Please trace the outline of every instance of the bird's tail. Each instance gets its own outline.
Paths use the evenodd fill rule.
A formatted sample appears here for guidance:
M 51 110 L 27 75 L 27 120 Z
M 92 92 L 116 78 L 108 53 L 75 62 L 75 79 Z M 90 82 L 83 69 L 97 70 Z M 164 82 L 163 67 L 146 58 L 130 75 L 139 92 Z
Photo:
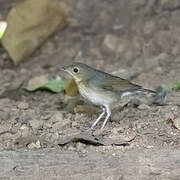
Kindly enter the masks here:
M 134 91 L 137 91 L 138 94 L 138 92 L 141 93 L 149 93 L 156 94 L 156 91 L 155 91 L 148 89 L 141 88 Z
M 123 92 L 121 96 L 122 97 L 135 94 L 144 93 L 151 93 L 156 94 L 156 91 L 155 91 L 149 89 L 145 89 L 141 87 L 139 88 L 128 90 Z

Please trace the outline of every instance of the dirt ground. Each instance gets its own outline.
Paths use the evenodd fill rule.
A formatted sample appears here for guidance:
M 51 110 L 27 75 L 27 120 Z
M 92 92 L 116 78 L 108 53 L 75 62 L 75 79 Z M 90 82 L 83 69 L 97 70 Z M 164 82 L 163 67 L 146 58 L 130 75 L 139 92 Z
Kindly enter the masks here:
M 74 113 L 80 105 L 86 105 L 80 96 L 72 98 L 67 97 L 64 93 L 55 94 L 44 91 L 39 91 L 32 93 L 25 92 L 22 88 L 30 78 L 42 75 L 47 75 L 53 77 L 57 75 L 61 75 L 57 67 L 69 64 L 75 60 L 123 77 L 142 85 L 147 88 L 155 89 L 160 86 L 166 88 L 176 82 L 180 82 L 180 1 L 176 0 L 120 0 L 116 1 L 112 0 L 67 0 L 66 3 L 70 6 L 69 19 L 69 26 L 62 31 L 58 32 L 44 43 L 29 59 L 15 68 L 4 49 L 0 46 L 0 151 L 4 152 L 9 151 L 13 153 L 15 151 L 38 153 L 47 153 L 47 149 L 52 148 L 56 151 L 64 153 L 69 152 L 73 154 L 80 153 L 86 156 L 87 162 L 94 162 L 93 153 L 95 157 L 99 154 L 103 159 L 104 156 L 120 158 L 120 160 L 123 155 L 127 157 L 129 152 L 135 154 L 143 159 L 145 152 L 151 160 L 151 152 L 167 152 L 165 158 L 168 158 L 168 153 L 179 152 L 180 144 L 180 93 L 170 90 L 167 91 L 167 104 L 163 105 L 155 104 L 152 96 L 146 95 L 133 97 L 123 100 L 120 105 L 126 105 L 122 108 L 114 109 L 111 119 L 107 124 L 103 132 L 99 130 L 102 122 L 99 123 L 93 132 L 94 136 L 104 138 L 119 139 L 123 141 L 127 141 L 129 145 L 99 145 L 83 140 L 78 140 L 61 146 L 61 141 L 64 137 L 79 133 L 87 129 L 97 117 L 98 113 Z M 170 171 L 169 167 L 164 167 L 160 174 L 155 173 L 150 175 L 147 173 L 148 179 L 178 179 L 178 174 L 180 178 L 180 170 L 179 163 L 173 164 L 177 170 L 173 177 L 169 176 L 163 175 L 164 171 Z M 1 0 L 0 5 L 0 20 L 5 18 L 9 9 L 18 1 L 15 0 Z M 103 176 L 103 179 L 129 179 L 133 179 L 132 176 L 128 178 L 117 176 L 118 177 Z M 140 175 L 143 171 L 134 176 L 134 179 L 146 179 Z M 92 176 L 86 179 L 101 179 L 101 176 Z M 111 160 L 112 167 L 117 166 L 116 161 Z M 127 166 L 132 166 L 124 159 L 122 162 Z M 177 159 L 180 160 L 180 155 L 176 154 Z M 158 155 L 154 157 L 152 154 L 152 158 L 158 159 Z M 104 170 L 109 166 L 103 165 Z M 18 177 L 17 173 L 12 179 Z M 163 160 L 158 163 L 163 165 Z M 63 175 L 58 179 L 63 179 Z M 135 173 L 133 169 L 131 173 Z M 68 164 L 68 157 L 66 161 Z M 121 173 L 127 173 L 123 171 Z

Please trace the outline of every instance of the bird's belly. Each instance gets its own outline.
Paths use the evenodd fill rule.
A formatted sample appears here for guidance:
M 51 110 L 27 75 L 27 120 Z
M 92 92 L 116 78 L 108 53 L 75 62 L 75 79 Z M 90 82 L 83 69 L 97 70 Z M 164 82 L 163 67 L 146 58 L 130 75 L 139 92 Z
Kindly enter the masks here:
M 111 104 L 115 101 L 118 99 L 115 97 L 114 98 L 114 94 L 110 92 L 100 90 L 96 89 L 92 89 L 84 87 L 85 86 L 80 86 L 79 89 L 80 94 L 86 99 L 94 104 L 99 105 Z

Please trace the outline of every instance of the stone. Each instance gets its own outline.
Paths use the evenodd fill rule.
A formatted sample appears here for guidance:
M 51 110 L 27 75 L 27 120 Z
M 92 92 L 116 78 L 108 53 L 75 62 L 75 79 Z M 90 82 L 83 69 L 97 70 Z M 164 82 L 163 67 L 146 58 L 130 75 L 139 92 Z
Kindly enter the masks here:
M 61 130 L 68 126 L 70 124 L 70 120 L 69 119 L 65 119 L 62 112 L 55 112 L 52 116 L 48 121 L 48 123 L 50 123 L 53 129 L 56 130 Z
M 54 112 L 49 120 L 49 122 L 53 122 L 52 123 L 63 121 L 63 113 L 59 111 L 55 111 L 57 112 Z
M 68 119 L 64 119 L 63 121 L 57 122 L 56 123 L 52 125 L 52 127 L 55 131 L 59 131 L 63 129 L 69 125 L 70 125 L 70 120 Z
M 23 124 L 20 128 L 20 130 L 24 130 L 29 129 L 26 124 Z
M 148 105 L 144 104 L 140 104 L 138 107 L 138 109 L 142 110 L 146 110 L 150 108 Z
M 41 148 L 41 145 L 39 140 L 35 141 L 37 142 L 33 142 L 27 145 L 29 146 L 26 146 L 30 149 L 37 149 Z
M 52 123 L 48 122 L 44 123 L 44 128 L 50 129 L 51 127 L 52 129 Z
M 79 141 L 76 145 L 76 150 L 81 152 L 85 152 L 86 145 L 80 142 Z
M 180 118 L 176 118 L 174 121 L 174 125 L 179 131 L 180 129 Z

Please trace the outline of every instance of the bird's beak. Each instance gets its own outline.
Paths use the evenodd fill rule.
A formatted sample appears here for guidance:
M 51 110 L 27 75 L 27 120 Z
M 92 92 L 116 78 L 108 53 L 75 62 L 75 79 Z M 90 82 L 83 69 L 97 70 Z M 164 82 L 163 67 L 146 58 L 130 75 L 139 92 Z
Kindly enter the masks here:
M 64 71 L 67 72 L 67 68 L 65 67 L 60 67 L 59 69 L 60 71 Z
M 63 66 L 65 67 L 61 67 L 60 70 L 61 71 L 65 72 L 71 75 L 73 74 L 68 70 L 68 66 Z

